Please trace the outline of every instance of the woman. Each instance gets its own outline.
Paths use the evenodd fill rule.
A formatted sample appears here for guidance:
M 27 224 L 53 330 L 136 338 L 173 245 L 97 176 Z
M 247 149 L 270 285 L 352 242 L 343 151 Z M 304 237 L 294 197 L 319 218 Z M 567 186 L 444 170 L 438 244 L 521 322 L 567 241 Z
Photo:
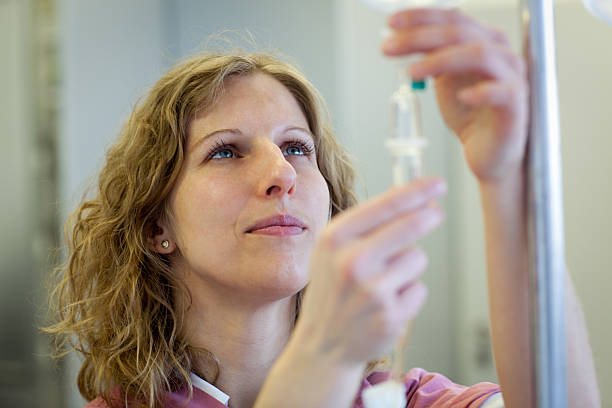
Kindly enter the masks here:
M 370 373 L 376 359 L 387 353 L 423 304 L 427 292 L 418 279 L 427 263 L 424 253 L 412 245 L 442 222 L 441 210 L 434 203 L 446 190 L 442 180 L 431 179 L 394 189 L 357 207 L 352 188 L 353 172 L 346 153 L 333 137 L 324 119 L 322 102 L 313 87 L 292 67 L 264 55 L 211 55 L 192 58 L 162 77 L 129 119 L 118 142 L 109 150 L 96 195 L 79 206 L 71 224 L 70 257 L 58 289 L 60 322 L 49 329 L 65 341 L 76 334 L 76 347 L 85 357 L 78 379 L 81 392 L 95 406 L 170 406 L 217 407 L 229 402 L 230 407 L 360 407 L 362 389 L 385 378 L 386 373 Z M 527 257 L 524 206 L 524 165 L 527 119 L 527 92 L 524 63 L 509 50 L 505 37 L 451 10 L 414 10 L 395 14 L 389 22 L 395 32 L 382 46 L 388 56 L 424 52 L 425 58 L 411 68 L 414 77 L 434 76 L 442 116 L 462 142 L 468 163 L 479 182 L 486 226 L 488 271 L 494 350 L 504 400 L 507 407 L 528 407 L 532 402 L 527 307 Z M 414 369 L 405 376 L 408 406 L 486 406 L 500 390 L 493 384 L 459 387 L 441 376 Z M 598 406 L 598 395 L 592 360 L 582 317 L 570 284 L 568 293 L 569 391 L 571 406 Z

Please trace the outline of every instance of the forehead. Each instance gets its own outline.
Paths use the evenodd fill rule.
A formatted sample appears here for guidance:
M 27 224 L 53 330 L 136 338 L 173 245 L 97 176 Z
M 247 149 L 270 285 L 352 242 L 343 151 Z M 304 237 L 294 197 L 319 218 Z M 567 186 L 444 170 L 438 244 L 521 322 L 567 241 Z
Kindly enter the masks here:
M 192 131 L 213 131 L 219 128 L 243 128 L 247 130 L 256 125 L 263 126 L 283 123 L 308 128 L 307 121 L 299 105 L 293 95 L 283 84 L 273 77 L 265 73 L 257 72 L 251 74 L 231 77 L 225 81 L 223 92 L 214 105 L 197 115 L 192 124 Z

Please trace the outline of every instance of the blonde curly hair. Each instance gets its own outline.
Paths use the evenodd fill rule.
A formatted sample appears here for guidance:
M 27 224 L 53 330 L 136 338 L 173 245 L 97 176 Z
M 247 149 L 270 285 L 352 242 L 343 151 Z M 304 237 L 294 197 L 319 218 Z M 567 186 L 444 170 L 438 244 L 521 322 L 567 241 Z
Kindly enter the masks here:
M 59 357 L 74 348 L 85 357 L 78 376 L 78 386 L 81 393 L 89 401 L 100 395 L 109 403 L 112 390 L 119 388 L 125 399 L 150 407 L 162 406 L 164 393 L 187 388 L 191 396 L 193 390 L 189 375 L 193 371 L 195 359 L 207 361 L 203 377 L 213 383 L 218 375 L 218 365 L 210 353 L 192 348 L 180 335 L 185 312 L 176 306 L 175 293 L 189 300 L 189 292 L 174 275 L 169 258 L 150 249 L 146 241 L 155 234 L 156 221 L 172 219 L 168 199 L 183 164 L 189 123 L 196 114 L 211 107 L 224 91 L 224 84 L 230 77 L 261 72 L 274 77 L 292 93 L 302 110 L 314 136 L 318 165 L 330 191 L 332 216 L 357 203 L 354 187 L 354 172 L 347 153 L 333 135 L 324 102 L 319 93 L 296 68 L 270 55 L 259 53 L 215 53 L 191 57 L 170 70 L 152 88 L 145 99 L 136 106 L 123 128 L 118 141 L 108 150 L 93 198 L 84 198 L 66 223 L 66 239 L 69 255 L 65 263 L 57 269 L 59 282 L 52 293 L 52 309 L 58 313 L 56 323 L 44 329 L 55 336 Z

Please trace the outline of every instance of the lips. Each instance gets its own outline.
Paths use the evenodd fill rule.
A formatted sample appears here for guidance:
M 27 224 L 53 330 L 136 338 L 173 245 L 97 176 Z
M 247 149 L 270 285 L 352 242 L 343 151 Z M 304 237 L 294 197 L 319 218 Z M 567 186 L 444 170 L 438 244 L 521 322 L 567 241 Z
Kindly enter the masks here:
M 266 230 L 270 231 L 274 231 L 275 227 L 281 230 L 285 228 L 291 231 L 300 231 L 306 228 L 306 225 L 299 219 L 295 217 L 288 214 L 280 214 L 274 216 L 263 219 L 257 222 L 249 228 L 246 232 L 249 233 Z

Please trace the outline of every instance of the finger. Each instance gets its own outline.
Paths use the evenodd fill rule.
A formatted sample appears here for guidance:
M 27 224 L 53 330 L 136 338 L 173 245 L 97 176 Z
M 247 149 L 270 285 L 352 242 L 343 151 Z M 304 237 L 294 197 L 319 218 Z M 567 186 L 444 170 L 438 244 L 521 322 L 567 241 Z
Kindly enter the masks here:
M 450 25 L 434 25 L 418 27 L 397 31 L 383 42 L 383 51 L 390 56 L 432 51 L 446 46 L 474 42 L 490 43 L 501 47 L 506 45 L 493 41 L 487 34 L 487 30 L 481 26 L 473 25 L 466 25 L 452 24 Z
M 403 289 L 398 295 L 397 302 L 397 311 L 405 322 L 415 318 L 424 305 L 428 295 L 428 290 L 424 283 L 420 281 L 416 281 Z
M 393 259 L 403 252 L 407 246 L 411 245 L 441 224 L 443 217 L 441 210 L 435 206 L 427 206 L 408 215 L 399 217 L 375 230 L 357 241 L 347 249 L 347 265 L 351 266 L 345 271 L 354 279 L 360 281 L 376 274 L 385 269 L 389 263 L 393 263 Z
M 389 262 L 385 271 L 379 276 L 375 278 L 385 293 L 395 296 L 404 288 L 415 282 L 421 276 L 422 276 L 428 265 L 428 259 L 424 251 L 420 248 L 407 248 Z
M 465 88 L 458 92 L 457 97 L 464 104 L 475 107 L 485 105 L 493 106 L 499 108 L 514 109 L 520 104 L 527 103 L 527 98 L 520 85 L 515 83 L 506 83 L 494 81 L 486 81 L 469 88 Z
M 516 81 L 520 74 L 515 70 L 520 68 L 520 57 L 516 56 L 505 48 L 482 43 L 475 43 L 448 47 L 432 53 L 411 67 L 411 74 L 416 78 L 423 78 L 427 76 L 435 76 L 452 73 L 456 74 L 477 73 L 491 79 L 506 81 Z
M 396 30 L 403 30 L 426 25 L 462 25 L 477 28 L 480 33 L 491 41 L 503 45 L 508 46 L 509 42 L 505 33 L 495 28 L 486 26 L 454 9 L 443 10 L 435 9 L 413 9 L 399 12 L 391 16 L 389 20 L 389 26 Z
M 447 188 L 446 183 L 440 179 L 432 178 L 417 181 L 405 186 L 395 187 L 378 197 L 346 211 L 336 216 L 325 232 L 322 238 L 329 245 L 334 248 L 338 248 L 348 241 L 364 235 L 383 224 L 401 215 L 420 208 L 444 194 Z

